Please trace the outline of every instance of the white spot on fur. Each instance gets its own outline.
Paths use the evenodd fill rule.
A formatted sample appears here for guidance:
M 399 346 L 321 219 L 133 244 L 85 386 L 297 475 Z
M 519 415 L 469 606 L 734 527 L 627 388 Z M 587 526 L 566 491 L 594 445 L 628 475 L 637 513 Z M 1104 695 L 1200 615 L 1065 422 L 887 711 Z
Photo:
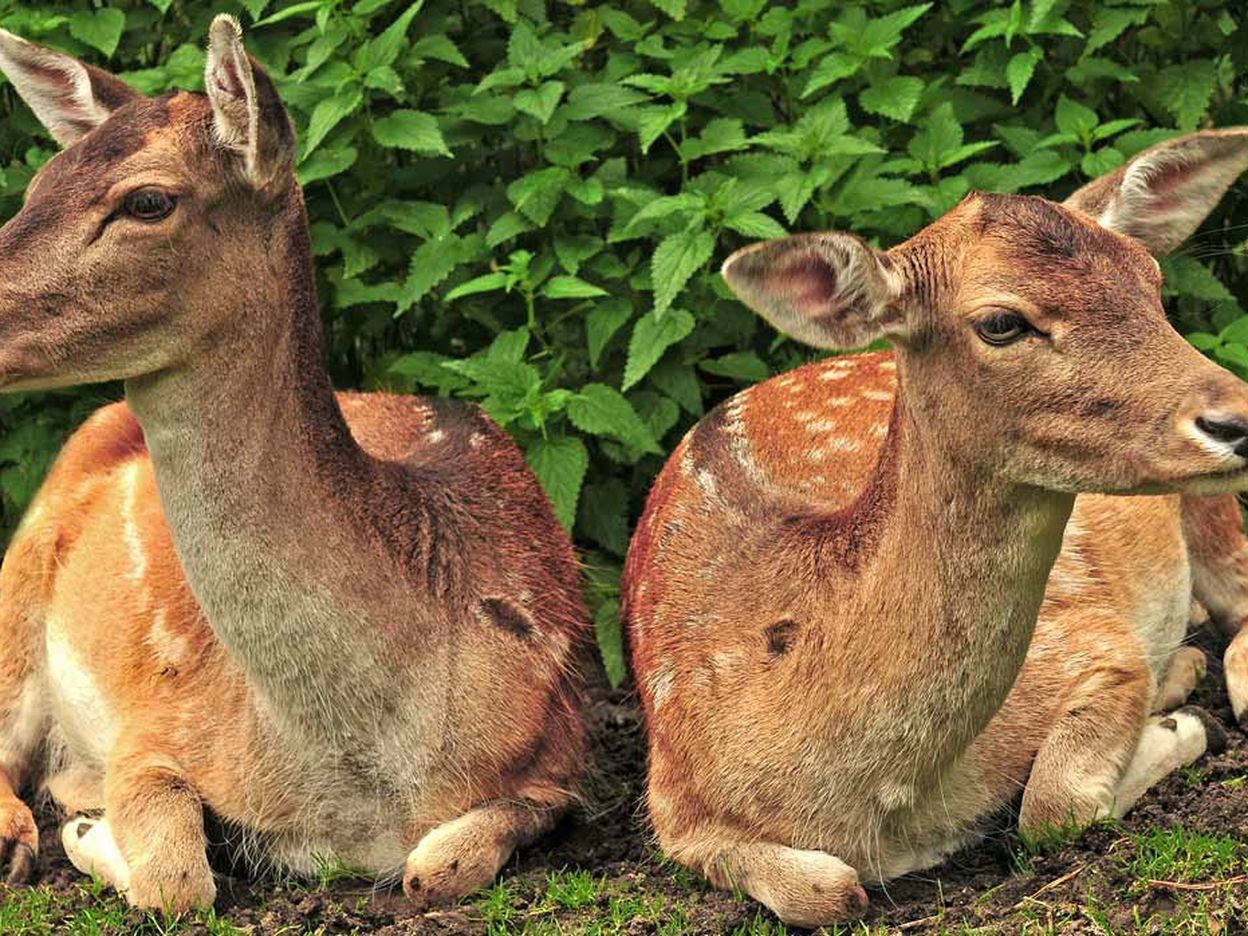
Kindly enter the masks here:
M 179 666 L 189 655 L 190 645 L 186 637 L 169 629 L 167 610 L 163 606 L 154 612 L 151 625 L 144 641 L 153 649 L 162 661 Z
M 434 444 L 439 443 L 445 439 L 445 432 L 439 429 L 435 429 L 427 433 L 426 438 L 429 443 Z
M 835 397 L 828 397 L 823 401 L 825 405 L 835 407 L 842 407 L 850 405 L 853 401 L 853 399 L 849 397 L 837 396 Z
M 851 376 L 851 372 L 844 369 L 830 369 L 819 375 L 819 380 L 824 381 L 837 381 L 845 379 Z
M 878 370 L 886 372 L 892 372 L 896 371 L 896 361 L 889 359 L 881 361 L 878 365 Z
M 130 567 L 126 574 L 129 579 L 136 582 L 144 580 L 149 564 L 135 516 L 138 481 L 142 463 L 135 459 L 121 473 L 123 525 L 123 535 L 130 561 Z
M 869 433 L 874 436 L 880 438 L 887 436 L 888 432 L 888 424 L 876 424 L 869 429 Z
M 71 640 L 69 629 L 59 615 L 49 614 L 46 624 L 45 633 L 49 694 L 54 719 L 62 731 L 70 750 L 80 757 L 97 764 L 103 764 L 116 739 L 117 731 L 115 721 L 94 676 L 79 656 Z
M 473 432 L 469 438 L 469 445 L 473 448 L 478 448 L 485 442 L 485 435 L 480 432 Z
M 878 390 L 864 390 L 861 394 L 863 398 L 870 400 L 883 402 L 893 400 L 894 393 Z
M 669 663 L 661 663 L 647 679 L 647 684 L 650 694 L 652 706 L 656 711 L 662 707 L 670 696 L 674 681 L 674 673 Z

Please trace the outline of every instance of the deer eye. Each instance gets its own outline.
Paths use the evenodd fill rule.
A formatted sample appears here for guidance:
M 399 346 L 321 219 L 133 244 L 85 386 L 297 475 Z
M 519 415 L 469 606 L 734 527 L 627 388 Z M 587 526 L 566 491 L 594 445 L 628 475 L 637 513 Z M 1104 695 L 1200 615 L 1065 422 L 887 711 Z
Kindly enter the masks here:
M 1025 318 L 1017 313 L 1001 311 L 985 317 L 975 322 L 973 327 L 977 336 L 987 344 L 998 346 L 1010 344 L 1031 333 L 1033 329 Z
M 124 199 L 124 210 L 126 215 L 137 220 L 150 223 L 161 220 L 171 214 L 176 205 L 176 199 L 168 193 L 156 187 L 143 187 L 130 192 Z

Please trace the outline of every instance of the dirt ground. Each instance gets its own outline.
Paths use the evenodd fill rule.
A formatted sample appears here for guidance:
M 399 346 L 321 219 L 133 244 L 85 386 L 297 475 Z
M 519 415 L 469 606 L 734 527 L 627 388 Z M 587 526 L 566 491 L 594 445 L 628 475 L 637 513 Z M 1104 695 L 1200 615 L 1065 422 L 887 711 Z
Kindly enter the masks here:
M 60 901 L 52 932 L 327 933 L 439 934 L 494 933 L 781 933 L 787 931 L 750 899 L 708 888 L 694 876 L 661 860 L 652 845 L 640 803 L 646 747 L 639 713 L 627 691 L 597 688 L 592 705 L 595 768 L 590 783 L 590 804 L 567 819 L 550 837 L 513 859 L 494 888 L 454 908 L 426 914 L 414 913 L 399 890 L 379 891 L 364 882 L 325 880 L 315 885 L 223 878 L 215 914 L 168 930 L 118 906 L 114 917 L 91 916 L 107 897 L 84 886 L 60 850 L 55 817 L 46 815 L 40 883 Z M 866 927 L 847 928 L 844 932 L 898 933 L 1245 933 L 1248 927 L 1248 739 L 1234 727 L 1217 662 L 1221 648 L 1214 637 L 1198 635 L 1214 666 L 1195 699 L 1230 728 L 1227 750 L 1169 778 L 1118 825 L 1092 828 L 1074 843 L 1035 855 L 1011 832 L 1012 817 L 1002 815 L 998 833 L 936 869 L 874 890 Z M 0 904 L 17 897 L 0 890 Z

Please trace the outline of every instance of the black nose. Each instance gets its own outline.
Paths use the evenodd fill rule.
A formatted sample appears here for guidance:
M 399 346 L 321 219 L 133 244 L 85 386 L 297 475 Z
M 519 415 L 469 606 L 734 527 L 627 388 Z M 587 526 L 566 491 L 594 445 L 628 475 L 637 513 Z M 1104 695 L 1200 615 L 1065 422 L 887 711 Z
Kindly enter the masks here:
M 1237 417 L 1220 417 L 1214 418 L 1198 417 L 1195 421 L 1196 428 L 1212 439 L 1232 447 L 1235 453 L 1243 457 L 1248 457 L 1248 421 Z

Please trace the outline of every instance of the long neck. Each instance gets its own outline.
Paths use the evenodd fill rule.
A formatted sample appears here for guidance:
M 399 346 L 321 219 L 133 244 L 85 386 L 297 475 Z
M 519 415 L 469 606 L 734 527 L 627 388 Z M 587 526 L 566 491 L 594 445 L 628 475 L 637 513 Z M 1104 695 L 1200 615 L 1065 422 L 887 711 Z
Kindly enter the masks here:
M 343 704 L 354 693 L 363 699 L 382 692 L 376 682 L 383 646 L 375 637 L 372 609 L 385 603 L 388 577 L 365 561 L 377 539 L 352 509 L 351 494 L 368 487 L 375 469 L 346 426 L 320 358 L 321 337 L 302 202 L 296 195 L 260 252 L 270 266 L 243 289 L 223 289 L 219 302 L 236 304 L 216 317 L 232 324 L 177 367 L 127 384 L 127 398 L 144 429 L 165 513 L 187 579 L 218 639 L 244 669 L 274 715 L 325 728 L 349 730 L 350 716 Z
M 887 659 L 871 665 L 878 730 L 898 753 L 898 769 L 921 774 L 951 760 L 980 732 L 1003 702 L 1017 676 L 1027 652 L 1049 572 L 1059 550 L 1074 496 L 1012 484 L 970 463 L 955 443 L 956 427 L 931 423 L 929 408 L 906 405 L 904 366 L 892 422 L 879 465 L 861 499 L 851 510 L 862 528 L 873 531 L 869 553 L 855 574 L 861 626 L 873 630 L 871 646 L 886 648 Z

